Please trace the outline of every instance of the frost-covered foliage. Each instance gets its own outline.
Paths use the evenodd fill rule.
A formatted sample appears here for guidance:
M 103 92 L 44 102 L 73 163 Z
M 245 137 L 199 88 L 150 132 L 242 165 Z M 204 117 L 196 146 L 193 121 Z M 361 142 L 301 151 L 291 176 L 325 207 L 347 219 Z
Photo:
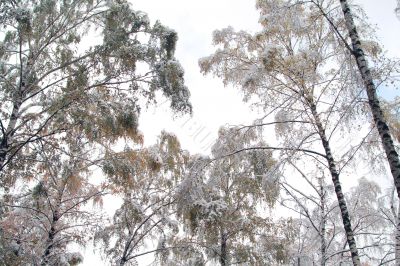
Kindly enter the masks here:
M 88 202 L 99 204 L 103 188 L 92 185 L 88 181 L 90 162 L 83 160 L 86 156 L 81 153 L 80 147 L 82 143 L 77 139 L 67 155 L 59 150 L 47 151 L 39 151 L 37 156 L 41 161 L 36 171 L 20 189 L 14 189 L 8 193 L 2 195 L 0 228 L 2 249 L 0 259 L 6 265 L 61 265 L 70 266 L 83 262 L 82 254 L 69 252 L 69 244 L 85 246 L 91 237 L 95 228 L 101 224 L 101 212 L 95 208 L 88 209 Z
M 184 110 L 188 108 L 189 96 L 190 96 L 189 92 L 183 83 L 183 79 L 184 71 L 182 67 L 178 61 L 174 60 L 168 60 L 168 61 L 160 63 L 156 65 L 157 77 L 155 80 L 153 87 L 155 88 L 159 87 L 163 88 L 163 92 L 165 96 L 171 99 L 171 108 L 177 110 Z
M 175 209 L 173 204 L 176 186 L 184 172 L 188 158 L 187 153 L 181 150 L 180 144 L 175 135 L 163 131 L 155 145 L 135 151 L 124 151 L 119 157 L 115 157 L 105 165 L 105 171 L 110 177 L 111 182 L 110 187 L 123 198 L 123 203 L 115 213 L 109 224 L 97 232 L 95 238 L 95 244 L 100 247 L 107 259 L 114 265 L 136 265 L 136 258 L 143 252 L 158 252 L 162 254 L 169 251 L 164 243 L 166 239 L 172 239 L 179 231 L 179 227 L 174 215 Z M 151 250 L 145 249 L 149 242 L 159 242 L 158 247 Z
M 126 196 L 129 200 L 135 189 L 143 189 L 139 186 L 145 172 L 149 178 L 163 175 L 170 187 L 179 172 L 182 158 L 174 157 L 172 149 L 180 150 L 173 135 L 164 134 L 159 147 L 137 150 L 142 147 L 144 137 L 138 129 L 140 112 L 143 107 L 156 102 L 162 95 L 171 102 L 171 107 L 175 114 L 190 113 L 189 91 L 184 83 L 184 71 L 174 56 L 178 33 L 158 22 L 152 23 L 144 12 L 133 10 L 127 0 L 34 0 L 0 1 L 0 182 L 2 203 L 0 220 L 1 228 L 1 248 L 10 247 L 4 256 L 20 265 L 34 264 L 73 265 L 81 261 L 80 257 L 72 254 L 67 255 L 68 243 L 82 244 L 90 237 L 93 228 L 86 228 L 97 216 L 80 210 L 89 198 L 95 199 L 97 204 L 101 203 L 100 191 L 107 190 L 112 193 L 132 193 Z M 99 166 L 108 178 L 101 187 L 94 186 L 87 180 L 90 173 L 99 174 Z M 161 198 L 166 195 L 156 193 L 151 200 L 155 201 L 157 196 Z M 127 147 L 122 151 L 117 146 L 121 144 Z M 86 227 L 85 233 L 79 233 L 81 229 Z
M 298 237 L 293 243 L 291 254 L 294 262 L 299 258 L 302 260 L 307 260 L 311 263 L 328 265 L 351 264 L 351 258 L 348 253 L 348 249 L 346 246 L 346 235 L 343 229 L 340 225 L 341 216 L 338 205 L 332 196 L 335 188 L 326 185 L 324 179 L 317 178 L 319 183 L 310 188 L 315 189 L 314 193 L 304 194 L 296 193 L 292 190 L 287 192 L 287 197 L 283 204 L 287 207 L 291 206 L 298 211 L 299 217 L 294 220 L 295 226 L 298 230 Z M 354 226 L 354 231 L 360 250 L 360 256 L 370 263 L 376 264 L 390 262 L 393 257 L 394 242 L 393 233 L 396 227 L 393 223 L 396 219 L 390 210 L 386 195 L 382 194 L 379 186 L 374 182 L 370 181 L 365 178 L 361 178 L 356 186 L 351 189 L 346 195 Z M 391 217 L 390 221 L 387 217 Z
M 355 234 L 363 248 L 360 252 L 360 255 L 366 258 L 366 260 L 374 264 L 377 264 L 389 261 L 393 253 L 395 240 L 393 236 L 395 231 L 390 222 L 387 218 L 383 210 L 384 209 L 391 205 L 386 205 L 385 198 L 378 183 L 368 180 L 364 176 L 358 180 L 358 184 L 353 188 L 350 191 L 346 196 L 349 203 L 349 208 L 352 213 L 352 219 L 354 222 Z M 341 242 L 345 243 L 345 237 L 343 234 Z M 341 218 L 338 215 L 336 219 Z
M 108 145 L 122 138 L 137 143 L 142 143 L 142 136 L 137 128 L 142 103 L 155 103 L 158 90 L 171 101 L 171 108 L 178 113 L 190 113 L 189 92 L 184 84 L 183 69 L 174 56 L 177 33 L 158 22 L 151 24 L 146 13 L 132 10 L 128 1 L 103 1 L 74 0 L 68 1 L 41 0 L 37 1 L 2 1 L 0 7 L 1 32 L 0 49 L 0 100 L 2 104 L 0 114 L 1 123 L 0 148 L 0 168 L 2 172 L 9 166 L 10 170 L 24 167 L 25 159 L 34 159 L 26 145 L 43 138 L 50 142 L 54 136 L 62 136 L 67 132 L 73 131 L 84 132 L 89 143 Z M 3 176 L 1 180 L 5 183 L 12 181 Z M 14 177 L 19 173 L 12 173 Z
M 348 70 L 354 67 L 348 59 L 347 50 L 338 44 L 334 33 L 317 8 L 312 6 L 291 4 L 291 1 L 269 1 L 258 1 L 262 31 L 252 34 L 242 31 L 235 31 L 231 28 L 214 31 L 214 44 L 218 47 L 215 53 L 208 57 L 200 59 L 199 63 L 203 73 L 211 73 L 223 79 L 224 83 L 231 83 L 240 87 L 243 92 L 245 100 L 249 100 L 257 106 L 275 114 L 278 122 L 276 125 L 277 135 L 283 142 L 285 147 L 295 148 L 301 146 L 306 147 L 311 142 L 320 140 L 314 136 L 310 136 L 310 131 L 314 131 L 313 121 L 309 121 L 309 100 L 314 101 L 317 106 L 317 110 L 321 110 L 320 119 L 327 124 L 327 129 L 337 130 L 338 128 L 347 128 L 341 122 L 337 128 L 335 121 L 339 116 L 342 121 L 347 121 L 352 118 L 354 113 L 365 112 L 365 104 L 355 99 L 360 99 L 363 95 L 362 90 L 358 87 L 359 81 L 354 75 L 350 75 Z M 333 16 L 337 20 L 337 24 L 341 25 L 341 20 Z M 328 5 L 333 5 L 333 1 L 327 1 Z M 309 141 L 301 143 L 307 137 Z
M 399 154 L 400 150 L 400 104 L 399 97 L 396 97 L 392 100 L 380 99 L 381 107 L 383 111 L 386 121 L 393 139 L 395 148 Z M 385 154 L 381 152 L 378 148 L 380 144 L 377 140 L 379 136 L 378 132 L 374 131 L 366 138 L 365 142 L 369 144 L 362 147 L 363 151 L 365 151 L 364 159 L 369 161 L 376 173 L 378 174 L 386 171 L 385 167 L 381 164 L 382 160 L 385 160 Z
M 269 179 L 268 175 L 276 163 L 272 157 L 272 152 L 266 149 L 254 150 L 244 150 L 248 147 L 266 147 L 265 143 L 259 141 L 260 137 L 254 129 L 220 128 L 219 136 L 212 148 L 213 160 L 200 157 L 193 157 L 192 167 L 188 169 L 188 174 L 178 190 L 178 210 L 184 222 L 187 237 L 180 241 L 193 247 L 206 258 L 222 265 L 239 264 L 245 262 L 251 265 L 275 265 L 286 261 L 286 251 L 285 247 L 292 239 L 290 222 L 282 220 L 278 221 L 271 217 L 271 209 L 267 208 L 274 205 L 279 193 L 278 179 L 274 184 L 266 182 L 269 186 L 264 186 L 264 180 Z M 171 260 L 182 258 L 181 250 L 176 250 Z
M 145 176 L 150 180 L 153 176 L 166 178 L 170 184 L 177 182 L 179 176 L 183 174 L 183 170 L 189 153 L 182 151 L 179 141 L 175 135 L 164 131 L 162 131 L 157 144 L 146 148 L 133 149 L 127 145 L 124 150 L 119 152 L 107 153 L 102 163 L 102 171 L 108 176 L 110 186 L 117 192 L 122 192 L 131 193 Z
M 243 31 L 236 31 L 231 27 L 213 32 L 213 41 L 217 48 L 213 54 L 199 60 L 199 64 L 204 74 L 211 73 L 222 79 L 225 84 L 231 83 L 238 86 L 242 89 L 245 100 L 250 100 L 263 108 L 286 108 L 294 118 L 300 117 L 296 110 L 302 107 L 307 98 L 318 100 L 317 104 L 319 109 L 335 114 L 340 110 L 348 110 L 343 115 L 342 120 L 351 119 L 354 114 L 365 113 L 366 105 L 354 99 L 362 99 L 365 95 L 359 87 L 363 85 L 359 77 L 350 72 L 357 69 L 350 59 L 347 48 L 343 46 L 329 23 L 322 15 L 318 7 L 312 3 L 287 0 L 264 0 L 256 2 L 260 13 L 259 21 L 262 27 L 260 32 L 253 34 Z M 374 63 L 374 79 L 383 80 L 389 77 L 388 70 L 394 71 L 395 62 L 383 59 L 381 49 L 375 40 L 366 38 L 364 45 Z M 341 30 L 345 30 L 343 20 L 337 7 L 338 1 L 331 1 L 321 2 L 321 8 L 328 11 L 333 23 Z M 372 31 L 368 25 L 363 25 L 363 33 L 370 38 Z M 320 119 L 326 120 L 332 114 Z M 329 106 L 334 100 L 335 106 Z
M 386 119 L 389 126 L 392 134 L 394 138 L 396 144 L 400 143 L 400 97 L 396 97 L 391 101 L 387 101 L 389 102 L 382 101 Z

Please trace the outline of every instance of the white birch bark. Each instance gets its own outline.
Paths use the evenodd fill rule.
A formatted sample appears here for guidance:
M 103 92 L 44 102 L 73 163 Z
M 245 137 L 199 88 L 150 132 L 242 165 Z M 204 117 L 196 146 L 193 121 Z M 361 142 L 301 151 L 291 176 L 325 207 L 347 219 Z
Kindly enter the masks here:
M 347 241 L 350 251 L 353 263 L 356 266 L 360 266 L 361 264 L 354 235 L 348 210 L 347 205 L 342 189 L 337 168 L 336 162 L 332 154 L 329 142 L 326 136 L 325 130 L 319 117 L 315 104 L 312 100 L 308 100 L 315 123 L 326 155 L 326 159 L 328 163 L 328 167 L 331 174 L 333 184 L 341 213 L 343 224 L 345 230 Z
M 376 91 L 376 87 L 373 80 L 364 52 L 361 46 L 361 41 L 356 28 L 350 8 L 347 0 L 340 0 L 343 13 L 345 18 L 346 24 L 352 44 L 352 55 L 355 57 L 359 71 L 362 77 L 366 90 L 368 98 L 368 102 L 372 113 L 375 124 L 380 136 L 385 153 L 387 158 L 394 181 L 398 196 L 400 199 L 400 162 L 398 154 L 396 151 L 390 131 L 382 110 L 380 104 Z

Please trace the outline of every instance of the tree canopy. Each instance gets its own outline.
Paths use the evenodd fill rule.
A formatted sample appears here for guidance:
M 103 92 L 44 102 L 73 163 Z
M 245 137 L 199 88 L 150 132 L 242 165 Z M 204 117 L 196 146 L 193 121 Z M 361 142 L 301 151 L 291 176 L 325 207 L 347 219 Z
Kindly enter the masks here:
M 345 0 L 255 0 L 255 6 L 258 13 L 259 31 L 253 32 L 226 27 L 212 32 L 214 52 L 199 59 L 200 74 L 217 77 L 225 86 L 236 87 L 258 118 L 239 125 L 221 125 L 209 150 L 197 155 L 181 143 L 182 132 L 150 132 L 158 136 L 153 143 L 148 143 L 147 133 L 140 132 L 144 114 L 151 107 L 165 105 L 174 117 L 189 115 L 178 131 L 191 124 L 191 137 L 197 140 L 204 129 L 194 120 L 189 88 L 185 85 L 184 70 L 175 54 L 179 34 L 158 20 L 151 21 L 146 12 L 135 10 L 135 2 L 124 0 L 6 0 L 0 4 L 0 265 L 88 265 L 83 249 L 95 252 L 104 265 L 173 265 L 220 266 L 235 265 L 400 265 L 400 228 L 398 146 L 400 138 L 399 99 L 378 98 L 377 90 L 381 85 L 390 88 L 399 85 L 400 60 L 387 56 L 362 8 Z M 157 125 L 160 121 L 148 119 L 145 124 Z

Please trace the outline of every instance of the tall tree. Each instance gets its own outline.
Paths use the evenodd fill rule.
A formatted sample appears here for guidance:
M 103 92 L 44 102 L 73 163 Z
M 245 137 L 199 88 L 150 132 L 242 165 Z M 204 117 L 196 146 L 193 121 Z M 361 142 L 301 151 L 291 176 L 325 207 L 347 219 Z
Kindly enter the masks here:
M 174 57 L 175 44 L 177 40 L 177 33 L 157 22 L 151 25 L 145 13 L 132 10 L 127 1 L 83 0 L 58 1 L 54 0 L 7 0 L 0 3 L 1 40 L 0 45 L 0 100 L 1 104 L 0 121 L 0 171 L 4 172 L 6 166 L 19 167 L 30 154 L 29 144 L 44 139 L 49 142 L 52 137 L 62 136 L 72 131 L 84 132 L 87 140 L 91 143 L 98 143 L 104 146 L 122 137 L 140 142 L 141 136 L 138 130 L 138 118 L 140 110 L 140 103 L 155 101 L 157 90 L 171 101 L 171 108 L 178 112 L 190 112 L 189 93 L 183 81 L 183 70 Z M 2 176 L 3 184 L 6 177 Z
M 366 107 L 363 101 L 363 90 L 357 87 L 358 81 L 352 73 L 353 65 L 349 58 L 348 49 L 336 40 L 336 32 L 332 31 L 331 24 L 321 16 L 320 10 L 314 6 L 308 8 L 290 1 L 261 0 L 256 2 L 261 14 L 260 19 L 262 31 L 253 35 L 242 31 L 236 32 L 231 28 L 213 32 L 214 44 L 220 46 L 214 54 L 199 61 L 203 73 L 213 73 L 224 80 L 224 84 L 231 83 L 241 88 L 246 99 L 265 110 L 265 116 L 259 121 L 254 122 L 254 126 L 263 127 L 275 124 L 281 140 L 281 146 L 268 148 L 281 150 L 286 157 L 297 158 L 304 156 L 311 156 L 330 173 L 340 209 L 349 247 L 351 251 L 354 265 L 360 265 L 359 257 L 349 212 L 340 181 L 340 173 L 357 151 L 357 149 L 344 152 L 332 148 L 331 142 L 343 138 L 342 134 L 349 131 L 351 122 L 361 126 L 358 114 L 366 114 Z M 373 56 L 378 57 L 380 49 L 371 42 L 370 49 Z M 275 122 L 264 121 L 275 114 Z M 344 21 L 338 18 L 338 25 L 344 26 Z M 328 6 L 333 8 L 333 1 L 327 1 Z M 364 144 L 364 138 L 357 140 Z
M 335 23 L 326 8 L 323 7 L 322 2 L 318 1 L 310 1 L 315 4 L 322 14 L 332 26 L 332 28 L 336 33 L 341 41 L 349 51 L 351 55 L 355 60 L 360 75 L 368 98 L 368 102 L 374 123 L 379 134 L 382 145 L 386 155 L 396 188 L 399 199 L 400 197 L 400 159 L 398 153 L 394 144 L 393 137 L 386 119 L 384 115 L 384 112 L 377 94 L 377 87 L 375 83 L 372 69 L 368 65 L 367 57 L 364 46 L 357 29 L 350 6 L 347 0 L 340 0 L 341 9 L 343 13 L 346 27 L 351 44 L 348 44 L 341 26 Z
M 369 67 L 364 49 L 361 44 L 361 39 L 358 33 L 349 4 L 347 0 L 340 0 L 341 5 L 350 39 L 351 40 L 352 48 L 347 44 L 346 40 L 342 36 L 342 40 L 346 43 L 346 47 L 349 47 L 351 54 L 355 59 L 360 74 L 364 83 L 364 84 L 368 98 L 368 103 L 372 113 L 373 119 L 379 134 L 390 168 L 399 198 L 400 198 L 400 159 L 395 147 L 391 133 L 383 112 L 377 93 L 377 88 L 373 79 L 370 67 Z M 343 35 L 338 31 L 336 32 L 341 36 Z M 324 13 L 328 21 L 329 17 Z
M 368 65 L 367 57 L 361 44 L 362 41 L 358 33 L 357 27 L 354 21 L 352 12 L 349 4 L 347 0 L 340 0 L 341 6 L 352 46 L 351 53 L 357 63 L 358 69 L 364 83 L 368 98 L 368 102 L 372 113 L 373 119 L 379 134 L 393 178 L 397 193 L 398 198 L 400 199 L 400 159 L 394 143 L 394 139 L 390 131 L 389 123 L 387 121 L 384 115 L 384 111 L 379 100 L 377 93 L 377 88 L 373 79 L 370 68 Z M 400 245 L 396 244 L 396 257 L 400 256 Z M 396 235 L 397 243 L 400 243 L 400 235 L 397 231 Z M 397 228 L 400 228 L 400 219 L 398 222 Z

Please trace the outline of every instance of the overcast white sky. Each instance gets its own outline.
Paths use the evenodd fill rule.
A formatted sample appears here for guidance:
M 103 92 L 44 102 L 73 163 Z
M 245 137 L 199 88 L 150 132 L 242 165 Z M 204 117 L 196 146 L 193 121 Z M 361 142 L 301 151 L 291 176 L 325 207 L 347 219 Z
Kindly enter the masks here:
M 254 32 L 258 30 L 258 16 L 254 7 L 256 1 L 248 0 L 205 0 L 201 1 L 187 0 L 170 0 L 166 1 L 154 0 L 132 0 L 133 8 L 145 11 L 149 14 L 151 20 L 158 19 L 164 24 L 176 30 L 179 38 L 176 52 L 176 56 L 184 67 L 186 83 L 191 92 L 191 101 L 194 107 L 193 118 L 184 117 L 173 122 L 167 118 L 162 119 L 158 116 L 148 114 L 142 115 L 141 128 L 145 134 L 147 143 L 154 141 L 151 136 L 164 128 L 170 131 L 175 131 L 180 139 L 184 147 L 194 152 L 204 152 L 216 136 L 218 128 L 224 124 L 235 124 L 249 121 L 249 111 L 242 102 L 240 94 L 234 89 L 224 88 L 221 81 L 214 79 L 210 76 L 205 77 L 200 74 L 197 61 L 201 57 L 211 54 L 214 49 L 211 44 L 211 34 L 213 30 L 223 28 L 231 25 L 235 28 L 249 30 Z M 169 107 L 163 105 L 161 113 L 158 109 L 156 113 L 163 115 Z
M 168 105 L 161 105 L 156 110 L 152 109 L 142 114 L 140 127 L 144 134 L 146 143 L 152 143 L 161 130 L 165 129 L 176 133 L 181 141 L 183 148 L 193 152 L 208 152 L 212 141 L 216 138 L 218 129 L 221 125 L 230 124 L 249 124 L 256 116 L 242 103 L 240 94 L 234 88 L 224 88 L 222 82 L 209 76 L 204 77 L 200 74 L 197 62 L 199 58 L 211 54 L 214 50 L 211 41 L 212 30 L 224 28 L 230 25 L 237 29 L 255 32 L 259 30 L 258 22 L 258 15 L 255 9 L 255 0 L 131 0 L 133 9 L 147 12 L 152 22 L 158 19 L 164 24 L 177 31 L 179 38 L 175 55 L 184 67 L 186 83 L 191 92 L 191 101 L 194 107 L 194 113 L 192 119 L 188 116 L 173 120 L 171 116 L 164 115 L 168 112 Z M 354 2 L 363 5 L 371 23 L 376 24 L 378 29 L 377 34 L 391 56 L 400 57 L 400 22 L 395 15 L 396 0 L 358 0 Z M 105 265 L 97 255 L 91 255 L 86 252 L 84 265 Z M 388 90 L 384 93 L 390 96 L 399 95 L 399 91 Z

